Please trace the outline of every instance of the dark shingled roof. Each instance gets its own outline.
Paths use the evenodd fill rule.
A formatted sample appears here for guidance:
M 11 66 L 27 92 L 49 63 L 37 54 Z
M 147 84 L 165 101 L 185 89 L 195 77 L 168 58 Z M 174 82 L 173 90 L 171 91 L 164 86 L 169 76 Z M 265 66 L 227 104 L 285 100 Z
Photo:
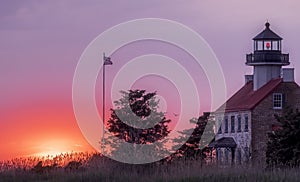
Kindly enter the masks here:
M 270 28 L 270 24 L 268 23 L 266 23 L 265 26 L 266 26 L 265 30 L 264 30 L 259 34 L 255 37 L 254 36 L 253 40 L 282 40 L 282 38 L 271 30 Z
M 237 145 L 233 138 L 229 137 L 224 137 L 220 139 L 212 142 L 212 143 L 209 144 L 209 147 L 218 148 L 235 148 Z
M 282 79 L 280 78 L 276 78 L 278 79 L 273 79 L 271 80 L 266 84 L 254 92 L 253 87 L 253 81 L 249 82 L 245 85 L 229 99 L 228 100 L 227 99 L 225 112 L 242 111 L 247 110 L 251 110 L 254 108 L 267 96 L 281 83 L 282 83 Z M 224 109 L 225 105 L 224 103 L 216 112 L 221 111 Z

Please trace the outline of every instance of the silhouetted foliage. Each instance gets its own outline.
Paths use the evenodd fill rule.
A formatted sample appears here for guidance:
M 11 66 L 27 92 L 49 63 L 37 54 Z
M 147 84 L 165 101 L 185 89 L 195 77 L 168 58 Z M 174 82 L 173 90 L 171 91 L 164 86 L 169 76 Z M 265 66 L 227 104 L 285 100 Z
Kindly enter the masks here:
M 41 161 L 39 161 L 32 169 L 33 172 L 40 174 L 44 173 L 48 173 L 58 169 L 59 168 L 61 167 L 57 166 L 59 165 L 55 163 L 51 165 L 47 165 L 43 166 L 43 162 Z
M 193 128 L 178 132 L 182 134 L 172 142 L 177 143 L 182 143 L 183 140 L 184 142 L 188 136 L 188 140 L 177 150 L 173 156 L 173 158 L 176 157 L 182 157 L 188 159 L 204 159 L 209 151 L 207 147 L 207 144 L 211 141 L 204 141 L 200 139 L 209 139 L 209 140 L 213 137 L 206 137 L 202 136 L 204 135 L 205 128 L 210 127 L 212 126 L 208 125 L 209 119 L 209 113 L 205 113 L 202 117 L 201 115 L 198 119 L 195 118 L 190 120 L 190 122 L 195 124 L 195 128 Z M 206 135 L 209 134 L 213 134 L 213 133 L 212 129 L 211 132 L 207 132 Z M 178 146 L 174 146 L 174 148 L 178 148 L 180 146 L 176 145 Z M 210 131 L 210 128 L 207 129 Z
M 299 166 L 300 162 L 300 113 L 297 109 L 295 112 L 291 109 L 286 109 L 281 116 L 276 115 L 276 119 L 280 124 L 276 130 L 268 134 L 269 138 L 267 145 L 267 150 L 266 154 L 267 158 L 267 163 L 270 165 L 281 166 L 283 165 L 292 167 L 295 166 Z
M 82 169 L 83 169 L 82 166 L 82 162 L 80 161 L 71 161 L 64 167 L 65 171 L 70 171 L 68 172 L 75 171 L 81 168 Z
M 201 166 L 200 162 L 195 160 L 179 161 L 172 161 L 172 163 L 165 164 L 151 164 L 150 166 L 126 164 L 115 161 L 105 157 L 98 153 L 71 153 L 67 154 L 61 154 L 57 156 L 63 163 L 58 164 L 58 166 L 50 170 L 50 168 L 43 166 L 55 166 L 57 159 L 42 157 L 17 158 L 10 160 L 0 161 L 0 182 L 23 181 L 141 181 L 145 182 L 162 181 L 299 181 L 300 177 L 299 168 L 295 168 L 287 170 L 262 170 L 258 168 L 244 167 L 240 166 L 237 168 L 220 168 L 219 166 L 209 165 Z M 81 166 L 76 169 L 75 167 L 73 171 L 66 171 L 64 167 L 70 160 L 81 161 L 84 171 Z
M 171 120 L 165 118 L 165 113 L 159 111 L 158 108 L 159 100 L 155 99 L 156 92 L 148 93 L 144 90 L 130 90 L 127 92 L 121 91 L 122 96 L 119 100 L 114 102 L 117 109 L 111 109 L 111 116 L 108 122 L 108 131 L 116 137 L 128 143 L 137 144 L 146 144 L 153 143 L 166 137 L 169 133 L 168 124 Z M 111 140 L 106 138 L 106 143 L 110 143 L 112 149 L 112 153 L 116 152 L 121 146 L 117 143 Z M 156 146 L 159 147 L 164 147 L 162 146 Z M 139 126 L 143 126 L 142 128 Z

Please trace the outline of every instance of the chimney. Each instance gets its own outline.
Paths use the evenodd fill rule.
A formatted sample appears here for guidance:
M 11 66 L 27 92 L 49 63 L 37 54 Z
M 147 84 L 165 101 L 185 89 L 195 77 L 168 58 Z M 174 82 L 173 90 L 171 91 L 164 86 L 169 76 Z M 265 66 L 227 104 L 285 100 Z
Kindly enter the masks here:
M 245 75 L 245 84 L 246 84 L 251 81 L 253 81 L 253 75 Z
M 282 74 L 283 82 L 294 82 L 294 68 L 283 68 L 282 70 Z

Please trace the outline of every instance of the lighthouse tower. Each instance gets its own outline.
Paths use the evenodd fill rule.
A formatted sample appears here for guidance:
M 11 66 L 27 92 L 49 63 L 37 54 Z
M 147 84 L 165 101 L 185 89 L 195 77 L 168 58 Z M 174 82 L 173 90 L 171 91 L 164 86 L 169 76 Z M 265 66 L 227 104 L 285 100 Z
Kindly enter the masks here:
M 254 67 L 253 82 L 253 88 L 255 92 L 257 90 L 274 78 L 279 78 L 281 75 L 281 70 L 282 66 L 289 65 L 289 54 L 282 54 L 282 38 L 275 33 L 270 29 L 270 24 L 267 22 L 265 25 L 265 29 L 259 34 L 253 38 L 254 44 L 254 53 L 247 54 L 246 59 L 246 65 Z

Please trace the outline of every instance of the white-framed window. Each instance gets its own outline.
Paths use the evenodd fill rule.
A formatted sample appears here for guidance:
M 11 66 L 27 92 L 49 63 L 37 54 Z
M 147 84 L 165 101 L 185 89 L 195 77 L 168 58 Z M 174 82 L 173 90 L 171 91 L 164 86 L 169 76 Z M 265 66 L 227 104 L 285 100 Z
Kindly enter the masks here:
M 221 134 L 222 132 L 222 119 L 220 116 L 218 119 L 217 128 L 218 134 Z
M 247 147 L 244 147 L 244 157 L 246 162 L 249 161 L 250 155 L 249 147 L 245 146 Z
M 225 164 L 229 164 L 229 149 L 225 148 L 225 158 L 224 162 Z
M 272 46 L 272 42 L 270 41 L 264 41 L 264 50 L 271 50 Z
M 257 50 L 260 50 L 258 51 L 263 50 L 263 42 L 261 41 L 257 41 Z
M 231 133 L 234 133 L 235 131 L 235 116 L 231 116 Z
M 239 114 L 237 117 L 238 123 L 238 127 L 237 132 L 241 132 L 241 116 Z
M 228 117 L 226 115 L 225 120 L 225 126 L 224 133 L 228 133 Z
M 242 163 L 242 159 L 241 148 L 237 148 L 237 151 L 236 158 L 237 156 L 236 160 L 237 164 L 241 164 Z
M 272 50 L 279 50 L 279 45 L 278 41 L 272 41 Z
M 283 98 L 282 93 L 273 93 L 273 109 L 282 109 Z
M 220 161 L 222 160 L 222 150 L 219 148 L 217 148 L 217 160 Z
M 244 131 L 247 132 L 249 131 L 249 118 L 247 114 L 245 114 L 244 118 L 245 116 L 245 126 Z

